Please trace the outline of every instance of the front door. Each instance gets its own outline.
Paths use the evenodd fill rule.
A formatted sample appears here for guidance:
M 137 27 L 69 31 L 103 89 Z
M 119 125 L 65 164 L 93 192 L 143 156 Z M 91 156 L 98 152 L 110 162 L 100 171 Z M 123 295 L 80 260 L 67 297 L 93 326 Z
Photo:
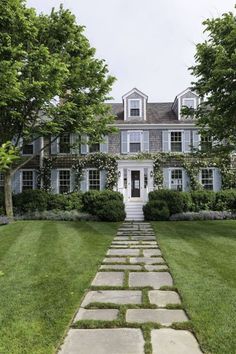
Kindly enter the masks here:
M 131 173 L 131 198 L 140 198 L 140 171 L 138 170 L 132 170 Z

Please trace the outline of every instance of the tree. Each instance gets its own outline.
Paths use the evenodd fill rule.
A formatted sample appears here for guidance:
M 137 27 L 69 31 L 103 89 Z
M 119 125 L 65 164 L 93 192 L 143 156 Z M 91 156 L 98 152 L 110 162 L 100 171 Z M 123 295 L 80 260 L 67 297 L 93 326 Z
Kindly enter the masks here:
M 20 152 L 25 144 L 33 141 L 41 136 L 59 136 L 63 131 L 90 135 L 92 139 L 99 140 L 103 134 L 107 134 L 111 129 L 108 124 L 113 121 L 108 107 L 105 103 L 115 78 L 108 75 L 108 68 L 103 60 L 98 60 L 95 56 L 95 49 L 90 47 L 89 42 L 83 33 L 85 27 L 77 25 L 73 14 L 61 6 L 58 11 L 52 10 L 51 15 L 37 14 L 34 9 L 27 8 L 24 0 L 1 0 L 0 5 L 0 77 L 0 145 L 9 142 L 13 143 L 13 148 Z M 11 179 L 15 172 L 27 163 L 31 158 L 9 163 L 4 175 L 5 205 L 8 217 L 13 217 Z M 60 103 L 56 103 L 58 98 Z
M 219 150 L 224 150 L 231 151 L 235 149 L 236 143 L 236 16 L 231 12 L 222 15 L 222 17 L 214 19 L 208 19 L 203 22 L 205 30 L 208 34 L 207 40 L 203 43 L 197 44 L 195 58 L 196 64 L 189 69 L 195 77 L 196 81 L 192 83 L 193 89 L 200 97 L 202 101 L 198 108 L 193 112 L 197 120 L 198 124 L 202 131 L 207 130 L 210 136 L 215 140 L 220 142 L 224 141 L 225 145 L 218 145 Z

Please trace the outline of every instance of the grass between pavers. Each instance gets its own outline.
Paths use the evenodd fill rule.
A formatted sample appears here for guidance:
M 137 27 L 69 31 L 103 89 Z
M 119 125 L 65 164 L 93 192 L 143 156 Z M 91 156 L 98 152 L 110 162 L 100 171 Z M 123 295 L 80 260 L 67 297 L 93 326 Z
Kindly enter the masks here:
M 0 279 L 0 354 L 47 354 L 54 353 L 77 309 L 86 288 L 88 288 L 99 267 L 109 245 L 119 227 L 119 223 L 81 222 L 29 221 L 21 221 L 0 228 L 0 270 L 2 275 Z
M 236 251 L 236 221 L 232 220 L 228 221 L 209 221 L 177 222 L 153 222 L 152 224 L 156 231 L 158 241 L 162 252 L 169 265 L 175 284 L 181 296 L 185 308 L 191 320 L 196 335 L 204 352 L 212 354 L 235 354 L 236 352 L 236 277 L 235 267 Z

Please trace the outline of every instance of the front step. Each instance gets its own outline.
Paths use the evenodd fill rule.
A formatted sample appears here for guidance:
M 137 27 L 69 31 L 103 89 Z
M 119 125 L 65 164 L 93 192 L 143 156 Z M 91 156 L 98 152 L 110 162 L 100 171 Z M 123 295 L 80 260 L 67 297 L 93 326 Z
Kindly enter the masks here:
M 143 221 L 144 219 L 143 211 L 143 207 L 144 203 L 132 202 L 127 202 L 125 205 L 126 217 L 125 221 Z

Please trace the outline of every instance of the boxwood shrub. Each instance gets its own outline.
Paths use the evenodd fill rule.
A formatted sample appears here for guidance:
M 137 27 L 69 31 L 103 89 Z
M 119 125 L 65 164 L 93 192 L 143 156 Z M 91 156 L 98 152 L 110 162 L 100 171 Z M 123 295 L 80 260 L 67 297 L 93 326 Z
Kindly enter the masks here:
M 149 193 L 149 201 L 165 201 L 169 210 L 170 214 L 170 215 L 178 213 L 182 213 L 186 207 L 186 203 L 187 198 L 186 197 L 182 197 L 180 192 L 171 190 L 167 190 L 163 189 L 164 190 L 157 190 Z
M 214 210 L 220 211 L 235 210 L 236 210 L 236 191 L 235 189 L 231 189 L 229 190 L 222 190 L 216 193 L 215 197 L 215 201 Z
M 196 212 L 203 210 L 214 210 L 215 200 L 216 193 L 212 191 L 200 190 L 202 191 L 193 191 L 191 192 L 191 196 L 193 204 L 193 211 Z
M 149 221 L 150 220 L 157 221 L 161 221 L 168 220 L 170 215 L 170 214 L 167 203 L 165 201 L 159 200 L 150 200 L 147 204 L 143 206 L 143 209 L 145 220 Z

